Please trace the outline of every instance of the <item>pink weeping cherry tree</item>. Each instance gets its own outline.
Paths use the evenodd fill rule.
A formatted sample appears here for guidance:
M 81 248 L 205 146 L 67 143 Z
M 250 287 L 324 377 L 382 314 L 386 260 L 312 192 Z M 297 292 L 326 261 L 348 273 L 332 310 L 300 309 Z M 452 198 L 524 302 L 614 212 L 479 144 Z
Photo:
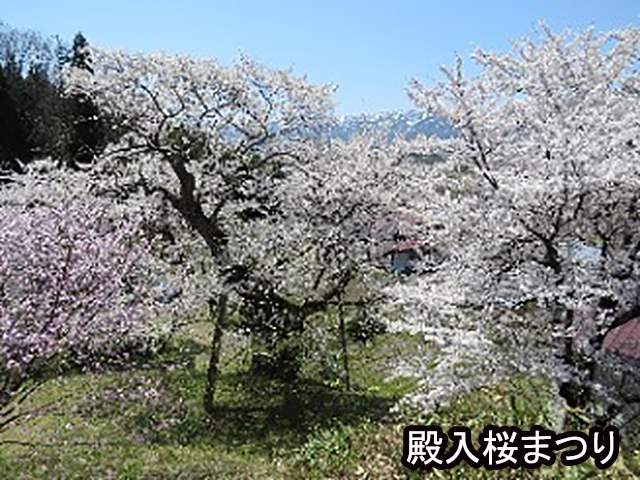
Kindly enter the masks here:
M 117 221 L 105 203 L 88 197 L 83 200 L 57 197 L 60 192 L 50 187 L 48 196 L 36 196 L 25 190 L 22 178 L 0 190 L 0 361 L 0 430 L 21 416 L 20 406 L 33 390 L 57 372 L 57 368 L 68 361 L 90 363 L 95 352 L 117 356 L 125 363 L 127 354 L 119 345 L 129 337 L 140 334 L 153 317 L 154 303 L 149 288 L 145 263 L 149 251 L 139 237 L 139 224 L 136 220 Z

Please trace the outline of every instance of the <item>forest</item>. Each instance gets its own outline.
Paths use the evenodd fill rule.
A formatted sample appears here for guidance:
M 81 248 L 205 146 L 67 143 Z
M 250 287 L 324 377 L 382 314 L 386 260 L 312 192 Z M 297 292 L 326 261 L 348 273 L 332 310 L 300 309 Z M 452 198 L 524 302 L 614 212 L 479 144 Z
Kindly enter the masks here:
M 0 478 L 385 478 L 633 478 L 640 473 L 640 244 L 640 29 L 556 33 L 543 24 L 504 54 L 477 49 L 469 60 L 457 56 L 435 85 L 413 79 L 407 90 L 420 120 L 439 128 L 411 134 L 386 121 L 346 123 L 334 114 L 333 88 L 241 56 L 233 65 L 187 55 L 136 53 L 94 47 L 81 32 L 69 41 L 0 24 Z M 527 433 L 549 440 L 550 446 L 526 447 Z M 474 62 L 480 74 L 467 76 L 466 61 Z

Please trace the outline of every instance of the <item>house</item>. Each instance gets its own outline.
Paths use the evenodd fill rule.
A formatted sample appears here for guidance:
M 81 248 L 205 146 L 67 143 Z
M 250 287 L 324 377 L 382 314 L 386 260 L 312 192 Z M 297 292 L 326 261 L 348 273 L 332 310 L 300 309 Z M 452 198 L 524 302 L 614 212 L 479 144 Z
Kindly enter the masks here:
M 399 241 L 390 249 L 386 253 L 388 260 L 387 264 L 392 271 L 397 274 L 406 275 L 426 273 L 430 271 L 446 259 L 446 255 L 443 250 L 434 245 L 430 245 L 424 240 L 419 239 Z
M 428 243 L 427 238 L 427 227 L 421 219 L 403 212 L 393 212 L 370 221 L 367 225 L 361 228 L 360 235 L 367 238 L 370 247 L 369 260 L 400 275 L 408 275 L 425 271 L 444 260 L 445 256 L 438 248 Z
M 416 240 L 408 240 L 397 242 L 387 253 L 389 260 L 389 266 L 394 273 L 401 274 L 410 274 L 415 273 L 419 270 L 420 262 L 422 258 L 422 251 L 425 247 L 425 241 L 418 239 Z
M 424 245 L 422 230 L 423 225 L 421 220 L 413 216 L 399 212 L 393 212 L 370 221 L 364 228 L 362 234 L 367 238 L 370 245 L 369 258 L 375 263 L 396 273 L 412 273 L 421 256 L 419 251 Z

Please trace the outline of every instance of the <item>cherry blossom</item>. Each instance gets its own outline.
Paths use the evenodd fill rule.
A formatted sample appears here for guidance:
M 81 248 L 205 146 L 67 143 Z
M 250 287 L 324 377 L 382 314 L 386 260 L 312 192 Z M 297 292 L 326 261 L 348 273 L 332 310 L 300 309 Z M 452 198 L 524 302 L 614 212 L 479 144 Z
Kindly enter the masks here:
M 454 69 L 443 68 L 445 80 L 431 88 L 415 80 L 408 91 L 415 104 L 445 118 L 457 129 L 457 137 L 445 140 L 432 139 L 428 151 L 444 152 L 447 161 L 426 168 L 416 183 L 422 193 L 413 206 L 430 226 L 430 241 L 446 245 L 448 257 L 434 272 L 394 288 L 397 301 L 409 314 L 396 325 L 400 329 L 426 333 L 438 354 L 423 358 L 424 389 L 420 394 L 420 404 L 518 373 L 537 374 L 559 379 L 568 402 L 580 403 L 577 392 L 595 390 L 593 371 L 605 333 L 638 315 L 638 160 L 640 128 L 637 62 L 640 30 L 630 29 L 598 35 L 591 29 L 579 34 L 557 34 L 541 24 L 536 37 L 515 42 L 509 54 L 499 54 L 477 50 L 472 57 L 482 70 L 475 79 L 464 76 L 461 58 Z

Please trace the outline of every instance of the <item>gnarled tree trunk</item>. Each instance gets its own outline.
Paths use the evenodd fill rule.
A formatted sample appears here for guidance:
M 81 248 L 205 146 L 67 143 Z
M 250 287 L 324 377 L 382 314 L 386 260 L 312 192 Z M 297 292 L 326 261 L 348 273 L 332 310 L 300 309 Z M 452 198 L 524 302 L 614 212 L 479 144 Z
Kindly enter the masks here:
M 215 321 L 213 330 L 210 357 L 207 372 L 207 383 L 204 398 L 204 408 L 207 413 L 212 414 L 215 406 L 214 400 L 217 382 L 219 375 L 219 361 L 222 337 L 226 326 L 226 313 L 227 293 L 221 293 L 216 303 L 214 298 L 209 298 L 209 314 L 211 319 Z

